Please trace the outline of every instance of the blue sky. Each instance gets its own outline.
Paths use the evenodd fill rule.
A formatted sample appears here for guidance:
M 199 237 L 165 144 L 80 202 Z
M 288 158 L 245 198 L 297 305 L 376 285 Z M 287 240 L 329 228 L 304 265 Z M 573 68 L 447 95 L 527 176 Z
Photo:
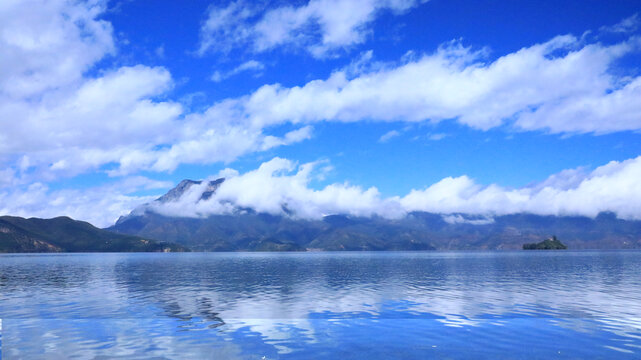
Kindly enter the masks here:
M 638 1 L 376 0 L 251 1 L 29 1 L 9 1 L 0 7 L 0 117 L 0 213 L 24 216 L 70 215 L 106 227 L 120 215 L 166 191 L 184 178 L 201 179 L 225 175 L 236 178 L 219 198 L 270 212 L 285 201 L 310 218 L 338 212 L 360 215 L 401 216 L 409 211 L 466 212 L 489 215 L 513 212 L 594 215 L 600 211 L 614 211 L 622 218 L 641 218 L 641 188 L 632 180 L 641 170 L 641 6 Z M 253 197 L 243 192 L 241 185 L 264 187 Z M 208 212 L 223 211 L 213 204 Z

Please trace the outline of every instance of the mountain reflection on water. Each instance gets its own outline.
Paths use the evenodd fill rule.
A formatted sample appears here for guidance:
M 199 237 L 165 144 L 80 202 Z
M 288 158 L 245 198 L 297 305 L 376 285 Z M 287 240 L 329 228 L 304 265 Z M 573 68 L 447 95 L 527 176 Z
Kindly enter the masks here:
M 0 312 L 2 319 L 2 358 L 176 358 L 266 359 L 399 358 L 572 358 L 641 358 L 641 252 L 568 251 L 564 252 L 447 252 L 317 253 L 56 254 L 52 255 L 0 255 Z

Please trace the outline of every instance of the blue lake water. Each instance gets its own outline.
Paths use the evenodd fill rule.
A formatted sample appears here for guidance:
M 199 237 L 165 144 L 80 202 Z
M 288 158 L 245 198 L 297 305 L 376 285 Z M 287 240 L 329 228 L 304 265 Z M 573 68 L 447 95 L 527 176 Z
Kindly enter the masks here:
M 220 253 L 0 255 L 0 318 L 2 359 L 134 358 L 201 359 L 530 359 L 641 359 L 641 252 L 562 251 L 558 252 L 394 252 L 366 253 Z

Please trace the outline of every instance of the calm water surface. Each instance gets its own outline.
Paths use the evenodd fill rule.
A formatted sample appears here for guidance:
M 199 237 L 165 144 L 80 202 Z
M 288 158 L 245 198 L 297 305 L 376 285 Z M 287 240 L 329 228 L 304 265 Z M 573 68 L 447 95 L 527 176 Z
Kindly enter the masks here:
M 641 359 L 641 252 L 519 252 L 299 253 L 71 254 L 41 255 L 0 255 L 0 319 L 2 359 L 132 358 L 205 359 L 441 359 Z

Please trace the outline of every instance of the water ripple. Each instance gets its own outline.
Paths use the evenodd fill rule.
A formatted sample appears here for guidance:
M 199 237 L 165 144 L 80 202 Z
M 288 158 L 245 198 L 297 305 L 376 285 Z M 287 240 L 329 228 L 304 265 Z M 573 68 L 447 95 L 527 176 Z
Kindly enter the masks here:
M 641 252 L 569 252 L 555 253 L 489 252 L 449 253 L 422 252 L 409 253 L 218 254 L 124 254 L 0 255 L 0 313 L 2 317 L 2 351 L 5 358 L 174 358 L 284 359 L 371 358 L 488 358 L 641 358 Z

